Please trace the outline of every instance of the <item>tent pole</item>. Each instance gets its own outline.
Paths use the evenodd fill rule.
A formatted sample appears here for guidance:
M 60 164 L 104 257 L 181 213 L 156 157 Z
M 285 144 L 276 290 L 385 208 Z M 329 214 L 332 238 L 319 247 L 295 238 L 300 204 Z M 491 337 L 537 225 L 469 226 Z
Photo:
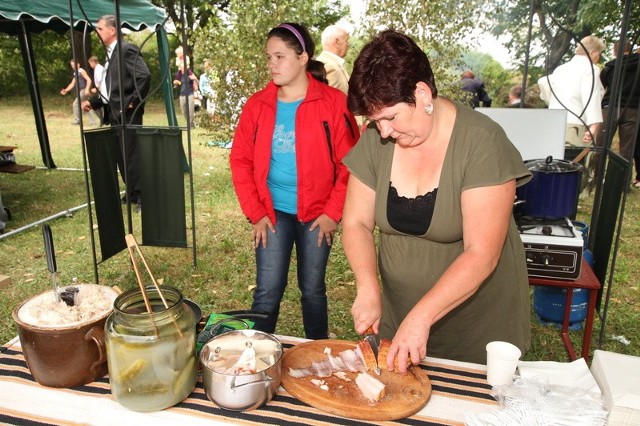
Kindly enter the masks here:
M 197 269 L 197 253 L 196 232 L 195 209 L 195 204 L 193 178 L 192 167 L 190 172 L 188 168 L 184 170 L 189 173 L 190 195 L 191 210 L 193 250 L 193 267 Z M 184 54 L 185 56 L 183 72 L 188 74 L 189 59 L 190 51 L 188 48 L 186 32 L 187 23 L 185 17 L 185 8 L 184 1 L 180 0 L 181 18 L 181 27 L 182 45 L 184 49 Z M 187 154 L 190 165 L 192 163 L 192 154 L 191 127 L 189 113 L 189 108 L 186 108 L 187 114 L 186 118 L 187 124 Z M 191 60 L 193 60 L 193 56 L 191 54 Z M 186 161 L 184 157 L 182 161 Z
M 166 32 L 164 28 L 160 26 L 156 31 L 157 39 L 159 62 L 161 73 L 163 96 L 168 122 L 168 126 L 173 127 L 178 127 L 175 106 L 173 100 L 173 91 L 172 78 L 170 70 L 170 57 L 168 41 Z
M 529 63 L 530 59 L 530 49 L 531 43 L 533 22 L 534 10 L 534 0 L 530 0 L 530 7 L 528 23 L 527 42 L 525 53 L 525 60 L 523 68 L 523 73 L 521 93 L 521 97 L 520 108 L 524 108 L 525 104 L 528 74 Z
M 31 39 L 30 32 L 25 25 L 25 21 L 21 18 L 20 23 L 20 33 L 18 37 L 21 49 L 25 73 L 28 79 L 28 83 L 36 125 L 43 163 L 48 168 L 56 168 L 50 152 L 50 147 L 43 108 L 36 68 Z
M 94 271 L 94 279 L 95 284 L 99 284 L 99 275 L 97 265 L 96 245 L 93 225 L 93 217 L 91 195 L 89 187 L 89 181 L 87 157 L 84 141 L 84 131 L 81 90 L 79 80 L 81 77 L 77 71 L 80 67 L 80 63 L 78 60 L 78 47 L 76 44 L 74 15 L 73 6 L 73 0 L 68 0 L 68 5 L 70 17 L 70 29 L 69 29 L 72 52 L 76 68 L 75 73 L 76 83 L 75 88 L 79 111 L 80 125 L 80 142 L 82 150 L 82 154 L 84 171 L 84 175 L 85 191 L 87 199 L 88 215 L 90 242 L 92 251 Z M 87 23 L 83 32 L 83 43 L 86 41 Z M 83 52 L 86 52 L 84 45 L 82 47 Z

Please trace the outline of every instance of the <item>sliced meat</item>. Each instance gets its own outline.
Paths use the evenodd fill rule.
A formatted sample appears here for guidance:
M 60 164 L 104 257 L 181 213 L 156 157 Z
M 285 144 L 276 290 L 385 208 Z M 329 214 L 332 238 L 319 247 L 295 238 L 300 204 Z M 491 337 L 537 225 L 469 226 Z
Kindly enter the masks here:
M 365 398 L 371 402 L 376 402 L 380 400 L 384 395 L 385 389 L 385 385 L 380 381 L 374 377 L 367 373 L 361 373 L 356 376 L 355 382 L 357 386 L 362 393 Z

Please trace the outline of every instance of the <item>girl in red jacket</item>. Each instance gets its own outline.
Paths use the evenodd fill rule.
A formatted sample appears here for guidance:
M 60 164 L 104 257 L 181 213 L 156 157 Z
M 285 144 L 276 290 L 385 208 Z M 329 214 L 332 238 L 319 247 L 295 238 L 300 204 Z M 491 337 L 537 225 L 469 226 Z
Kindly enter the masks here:
M 252 310 L 267 313 L 267 318 L 256 322 L 255 328 L 270 333 L 274 332 L 287 279 L 294 242 L 296 247 L 298 285 L 300 289 L 305 337 L 313 339 L 328 338 L 328 321 L 325 277 L 326 267 L 335 230 L 341 218 L 346 191 L 348 171 L 341 161 L 359 137 L 355 119 L 346 107 L 346 97 L 342 92 L 314 79 L 307 69 L 314 55 L 315 45 L 306 28 L 296 23 L 284 23 L 269 31 L 266 47 L 267 66 L 272 79 L 264 89 L 251 96 L 242 111 L 232 144 L 230 163 L 234 187 L 242 209 L 251 224 L 256 255 L 257 281 Z

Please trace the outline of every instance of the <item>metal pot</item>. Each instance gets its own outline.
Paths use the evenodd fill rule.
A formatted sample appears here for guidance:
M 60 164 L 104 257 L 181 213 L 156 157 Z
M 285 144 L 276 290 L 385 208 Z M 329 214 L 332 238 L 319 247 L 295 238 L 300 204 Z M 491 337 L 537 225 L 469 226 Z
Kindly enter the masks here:
M 554 219 L 567 217 L 573 219 L 576 215 L 582 175 L 583 165 L 565 160 L 555 160 L 550 156 L 545 159 L 530 160 L 525 161 L 525 165 L 532 173 L 532 178 L 528 183 L 516 189 L 517 199 L 515 209 L 517 215 L 548 219 Z
M 281 381 L 282 345 L 274 336 L 260 331 L 249 329 L 245 330 L 233 330 L 216 336 L 207 342 L 200 353 L 200 360 L 202 364 L 203 383 L 206 395 L 213 402 L 221 408 L 237 411 L 251 410 L 259 407 L 270 401 L 276 393 Z M 232 367 L 248 348 L 255 351 L 256 366 L 254 373 L 234 373 Z

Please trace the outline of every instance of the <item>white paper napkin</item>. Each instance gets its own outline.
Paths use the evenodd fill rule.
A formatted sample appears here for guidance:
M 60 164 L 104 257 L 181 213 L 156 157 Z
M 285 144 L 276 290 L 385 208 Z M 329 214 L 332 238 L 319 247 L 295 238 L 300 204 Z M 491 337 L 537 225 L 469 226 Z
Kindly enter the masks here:
M 564 363 L 552 361 L 519 361 L 518 368 L 521 377 L 529 379 L 534 378 L 543 383 L 579 388 L 585 390 L 601 394 L 601 391 L 584 359 L 581 358 L 569 363 Z

